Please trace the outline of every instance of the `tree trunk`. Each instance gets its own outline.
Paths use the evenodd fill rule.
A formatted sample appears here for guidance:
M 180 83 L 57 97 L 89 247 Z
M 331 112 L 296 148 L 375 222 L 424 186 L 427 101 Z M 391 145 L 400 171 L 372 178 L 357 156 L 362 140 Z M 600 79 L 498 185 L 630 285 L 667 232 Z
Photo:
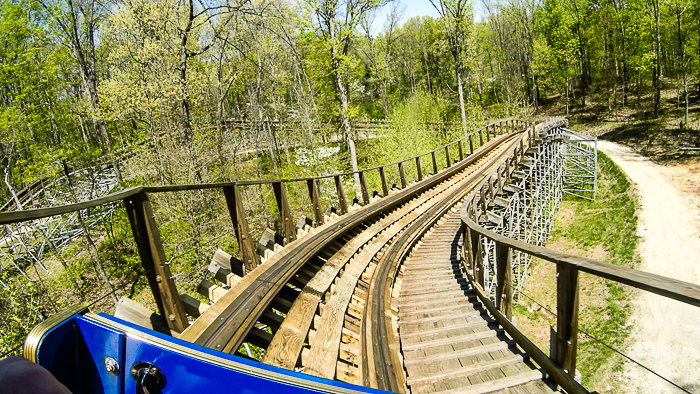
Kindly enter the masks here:
M 10 162 L 8 159 L 8 164 L 5 166 L 4 171 L 5 173 L 4 182 L 8 189 L 16 205 L 16 210 L 23 210 L 23 207 L 18 197 L 14 187 L 14 181 L 11 173 L 10 166 Z
M 535 74 L 533 65 L 531 60 L 530 69 L 531 69 L 532 81 L 532 86 L 533 106 L 534 110 L 538 110 L 538 87 Z
M 329 23 L 329 31 L 331 43 L 331 55 L 338 93 L 341 104 L 341 117 L 345 139 L 350 150 L 350 155 L 351 165 L 354 171 L 355 189 L 357 195 L 361 195 L 360 186 L 360 178 L 358 173 L 356 172 L 358 167 L 354 143 L 352 139 L 352 130 L 349 119 L 348 112 L 348 99 L 342 72 L 341 67 L 342 66 L 340 57 L 338 56 L 337 39 L 335 33 L 334 22 Z
M 179 81 L 182 96 L 180 104 L 182 113 L 181 124 L 184 141 L 191 145 L 193 138 L 191 124 L 190 101 L 187 80 L 187 72 L 189 53 L 187 47 L 188 40 L 193 27 L 194 17 L 194 4 L 193 0 L 188 0 L 188 17 L 186 27 L 182 30 L 178 29 L 180 37 L 180 47 L 179 45 L 180 56 L 179 63 L 177 67 L 179 74 Z
M 661 74 L 660 59 L 660 7 L 659 0 L 656 0 L 654 4 L 655 4 L 655 48 L 656 56 L 654 68 L 654 109 L 655 117 L 658 118 L 660 117 L 660 92 L 661 88 L 660 83 L 660 72 Z
M 426 71 L 426 79 L 428 90 L 432 96 L 433 90 L 431 82 L 429 64 L 425 47 L 425 43 L 422 39 L 421 42 L 423 57 L 424 66 Z
M 81 36 L 78 25 L 78 12 L 72 0 L 68 0 L 69 11 L 70 15 L 70 26 L 60 23 L 70 40 L 70 45 L 77 59 L 79 70 L 84 87 L 87 92 L 88 102 L 92 111 L 92 117 L 95 127 L 100 133 L 108 152 L 108 156 L 115 172 L 116 178 L 120 186 L 124 185 L 122 175 L 118 166 L 117 162 L 105 123 L 100 114 L 98 90 L 98 83 L 95 64 L 95 27 L 94 2 L 86 10 L 81 8 L 81 13 L 85 18 L 84 28 L 86 32 L 87 43 L 81 42 Z
M 99 254 L 96 246 L 89 232 L 89 229 L 83 220 L 82 213 L 78 210 L 77 215 L 79 224 L 85 236 L 88 251 L 90 254 L 90 259 L 98 275 L 102 280 L 107 288 L 111 297 L 116 305 L 117 299 L 114 288 L 112 285 L 99 257 Z M 78 203 L 75 193 L 73 184 L 70 175 L 67 164 L 63 161 L 63 167 L 66 178 L 68 181 L 71 197 L 74 202 Z
M 461 64 L 457 61 L 455 65 L 455 70 L 456 78 L 458 86 L 458 92 L 460 104 L 460 112 L 463 130 L 466 137 L 467 135 L 467 125 L 464 100 L 462 80 L 461 73 Z

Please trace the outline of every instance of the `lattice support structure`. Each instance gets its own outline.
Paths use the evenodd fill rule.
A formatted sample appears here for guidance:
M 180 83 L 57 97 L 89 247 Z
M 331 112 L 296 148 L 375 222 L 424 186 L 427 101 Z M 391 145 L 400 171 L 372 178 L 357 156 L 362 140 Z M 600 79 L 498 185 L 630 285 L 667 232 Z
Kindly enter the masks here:
M 489 223 L 480 223 L 486 228 L 513 239 L 540 246 L 544 246 L 549 238 L 557 211 L 565 194 L 591 200 L 595 199 L 597 191 L 597 139 L 572 131 L 560 126 L 550 126 L 545 123 L 541 127 L 538 138 L 543 142 L 530 149 L 528 156 L 521 163 L 510 182 L 489 208 Z M 514 250 L 512 257 L 513 295 L 515 300 L 519 299 L 520 293 L 527 280 L 527 273 L 533 259 L 530 255 Z M 489 294 L 495 295 L 497 271 L 494 242 L 483 238 L 485 291 Z
M 83 230 L 78 221 L 78 212 L 4 226 L 3 233 L 0 237 L 0 272 L 5 269 L 14 269 L 26 276 L 24 271 L 29 264 L 35 263 L 45 270 L 42 259 L 45 252 L 53 250 L 58 251 L 70 242 L 83 234 Z M 110 193 L 117 184 L 116 177 L 111 167 L 107 167 L 92 175 L 86 171 L 82 171 L 71 174 L 72 189 L 65 177 L 61 178 L 55 182 L 42 188 L 30 197 L 31 207 L 36 208 L 52 207 L 100 197 Z M 120 208 L 120 203 L 112 203 L 96 208 L 80 211 L 83 221 L 88 228 L 102 222 L 107 217 L 111 217 L 116 209 Z M 5 287 L 4 283 L 0 282 L 0 286 Z

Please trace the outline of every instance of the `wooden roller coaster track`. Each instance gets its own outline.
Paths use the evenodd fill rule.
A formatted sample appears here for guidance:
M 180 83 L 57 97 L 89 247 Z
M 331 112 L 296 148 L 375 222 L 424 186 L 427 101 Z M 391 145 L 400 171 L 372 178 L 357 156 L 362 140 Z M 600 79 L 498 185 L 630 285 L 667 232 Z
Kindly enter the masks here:
M 487 210 L 513 175 L 529 150 L 541 140 L 545 128 L 561 127 L 562 119 L 534 128 L 516 120 L 492 124 L 462 139 L 425 154 L 383 166 L 359 171 L 363 201 L 348 205 L 342 183 L 342 174 L 334 175 L 339 214 L 323 215 L 317 178 L 196 185 L 131 188 L 97 200 L 61 207 L 0 214 L 0 225 L 64 213 L 123 199 L 129 215 L 134 235 L 160 314 L 170 329 L 179 339 L 224 352 L 250 356 L 248 344 L 260 348 L 263 363 L 320 377 L 395 392 L 431 393 L 436 392 L 490 392 L 543 393 L 556 391 L 559 385 L 569 393 L 588 393 L 573 377 L 575 369 L 578 307 L 578 269 L 700 307 L 700 286 L 694 285 L 537 247 L 503 237 L 480 226 L 488 219 Z M 238 240 L 241 260 L 219 253 L 215 276 L 225 287 L 207 281 L 199 289 L 211 299 L 211 306 L 180 295 L 172 279 L 147 193 L 206 189 L 222 189 Z M 518 331 L 512 321 L 511 250 L 518 250 L 557 264 L 558 318 L 556 353 L 550 358 Z M 269 249 L 260 261 L 248 227 L 239 186 L 267 184 L 274 189 L 284 234 L 270 236 L 263 246 Z M 311 226 L 294 229 L 284 186 L 288 182 L 306 182 L 314 213 Z M 498 270 L 495 304 L 484 291 L 482 237 L 495 241 Z M 378 171 L 383 191 L 369 194 L 365 176 L 368 171 Z M 384 171 L 390 166 L 397 166 L 401 185 L 389 188 Z M 432 173 L 424 176 L 420 163 L 423 156 L 431 158 Z M 408 182 L 404 166 L 415 163 L 415 180 Z M 444 151 L 445 167 L 440 171 L 435 157 Z M 185 314 L 196 318 L 191 325 Z

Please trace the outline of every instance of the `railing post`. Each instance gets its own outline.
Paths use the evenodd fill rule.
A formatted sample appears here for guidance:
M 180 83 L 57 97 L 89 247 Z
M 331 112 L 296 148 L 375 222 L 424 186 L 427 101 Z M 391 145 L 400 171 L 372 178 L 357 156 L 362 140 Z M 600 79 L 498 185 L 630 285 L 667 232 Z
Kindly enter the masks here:
M 466 224 L 462 220 L 460 229 L 462 236 L 462 256 L 468 268 L 473 269 L 473 259 L 471 238 L 471 234 L 470 230 Z
M 383 166 L 379 168 L 379 173 L 381 181 L 382 190 L 383 196 L 388 196 L 389 192 L 388 190 L 388 186 L 386 181 L 385 170 Z
M 431 153 L 433 169 L 433 174 L 437 174 L 438 170 L 437 167 L 436 156 L 435 151 L 432 151 Z
M 497 175 L 498 189 L 500 192 L 503 188 L 502 171 L 503 171 L 501 167 L 499 166 L 496 173 Z
M 339 203 L 339 207 L 341 214 L 347 214 L 348 210 L 346 198 L 344 190 L 340 176 L 336 175 L 334 178 Z
M 417 176 L 417 180 L 420 181 L 423 179 L 422 170 L 420 160 L 420 156 L 418 157 L 416 157 L 416 164 Z
M 489 142 L 491 138 L 491 136 L 489 132 L 488 133 L 488 129 L 487 127 L 486 134 L 486 141 Z M 494 133 L 493 131 L 494 136 L 496 135 L 495 130 L 494 128 Z
M 238 186 L 234 185 L 232 186 L 224 186 L 223 190 L 230 216 L 232 221 L 244 264 L 246 273 L 250 272 L 257 267 L 258 260 L 254 243 L 250 235 L 249 227 L 246 218 Z
M 555 361 L 573 377 L 575 376 L 578 332 L 578 269 L 569 266 L 557 265 L 557 335 Z
M 512 291 L 511 278 L 512 274 L 511 261 L 511 250 L 507 245 L 496 242 L 497 283 L 496 290 L 496 307 L 507 319 L 512 321 Z
M 505 162 L 506 168 L 506 173 L 505 178 L 506 176 L 506 182 L 510 181 L 511 175 L 510 160 L 506 160 Z
M 403 162 L 399 162 L 398 164 L 398 168 L 399 172 L 401 187 L 406 189 L 407 183 L 404 169 Z
M 285 188 L 282 182 L 274 182 L 272 185 L 281 219 L 283 229 L 286 241 L 288 244 L 296 239 L 296 231 L 290 211 Z
M 470 155 L 474 152 L 473 135 L 470 134 L 469 137 L 469 143 L 470 151 Z
M 484 284 L 484 278 L 483 259 L 482 248 L 481 235 L 476 231 L 470 229 L 470 234 L 473 266 L 473 276 L 476 282 L 483 290 Z
M 369 195 L 366 183 L 366 179 L 364 171 L 360 171 L 359 174 L 360 181 L 361 191 L 363 202 L 365 204 L 369 204 Z
M 312 178 L 313 179 L 307 179 L 307 185 L 314 213 L 314 228 L 324 224 L 324 220 L 322 207 L 320 202 L 320 198 L 319 194 L 318 187 L 316 180 Z
M 483 141 L 483 129 L 480 129 L 479 132 L 479 145 L 480 147 L 483 146 L 484 142 Z
M 451 161 L 449 149 L 449 145 L 445 147 L 445 151 L 446 165 L 447 168 L 451 167 L 452 164 Z
M 184 307 L 180 298 L 166 258 L 157 224 L 155 221 L 151 203 L 146 193 L 143 192 L 124 200 L 125 206 L 144 271 L 155 299 L 158 311 L 171 331 L 182 332 L 189 324 L 185 315 Z
M 462 140 L 460 139 L 458 142 L 458 148 L 459 156 L 459 160 L 462 161 L 464 160 L 463 148 L 462 144 Z

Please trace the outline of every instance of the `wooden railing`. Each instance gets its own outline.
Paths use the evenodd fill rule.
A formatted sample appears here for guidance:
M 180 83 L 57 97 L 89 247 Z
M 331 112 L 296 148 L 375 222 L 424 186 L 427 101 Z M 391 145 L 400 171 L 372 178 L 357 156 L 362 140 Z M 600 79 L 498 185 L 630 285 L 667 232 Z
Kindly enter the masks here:
M 464 271 L 473 283 L 479 298 L 499 323 L 550 376 L 569 393 L 584 393 L 588 392 L 572 378 L 575 374 L 578 337 L 579 287 L 578 280 L 580 271 L 621 283 L 696 306 L 700 306 L 700 286 L 694 284 L 599 261 L 569 254 L 515 240 L 486 229 L 477 223 L 486 220 L 486 211 L 490 203 L 508 180 L 522 156 L 516 151 L 514 155 L 499 164 L 467 198 L 461 212 L 463 241 L 462 258 Z M 512 322 L 513 295 L 511 256 L 513 251 L 519 251 L 557 265 L 557 321 L 556 344 L 552 358 L 548 356 L 518 330 Z M 496 276 L 495 303 L 491 301 L 491 295 L 484 290 L 483 238 L 495 242 Z M 520 142 L 525 151 L 537 137 L 535 132 L 530 129 Z M 556 128 L 562 125 L 558 122 L 550 122 L 549 127 Z
M 234 269 L 244 274 L 255 268 L 258 263 L 255 243 L 251 235 L 239 187 L 256 185 L 272 187 L 274 193 L 286 243 L 294 241 L 297 235 L 287 197 L 285 185 L 296 182 L 304 183 L 308 189 L 313 215 L 313 227 L 324 224 L 324 214 L 319 187 L 319 180 L 333 178 L 335 185 L 335 199 L 338 203 L 338 215 L 346 214 L 349 207 L 342 180 L 357 173 L 360 181 L 361 205 L 370 203 L 370 193 L 366 182 L 367 174 L 376 171 L 381 183 L 381 196 L 387 196 L 390 191 L 386 176 L 386 170 L 396 166 L 400 180 L 400 188 L 405 188 L 410 183 L 406 176 L 406 166 L 415 166 L 416 181 L 423 180 L 425 172 L 421 166 L 421 158 L 430 157 L 432 174 L 439 172 L 437 154 L 444 152 L 445 168 L 453 166 L 452 156 L 461 160 L 474 152 L 476 148 L 491 140 L 494 136 L 527 127 L 526 123 L 518 120 L 509 119 L 492 123 L 473 132 L 460 139 L 428 152 L 391 163 L 358 171 L 325 176 L 291 179 L 244 181 L 204 184 L 157 186 L 138 186 L 119 191 L 93 200 L 55 207 L 0 213 L 0 225 L 40 219 L 95 207 L 123 200 L 143 267 L 160 313 L 171 330 L 181 332 L 188 325 L 183 305 L 178 293 L 165 253 L 149 194 L 156 193 L 217 189 L 223 192 L 234 229 L 240 252 L 240 260 L 234 262 L 241 265 Z

